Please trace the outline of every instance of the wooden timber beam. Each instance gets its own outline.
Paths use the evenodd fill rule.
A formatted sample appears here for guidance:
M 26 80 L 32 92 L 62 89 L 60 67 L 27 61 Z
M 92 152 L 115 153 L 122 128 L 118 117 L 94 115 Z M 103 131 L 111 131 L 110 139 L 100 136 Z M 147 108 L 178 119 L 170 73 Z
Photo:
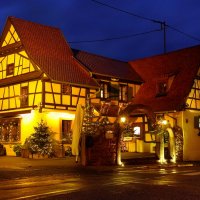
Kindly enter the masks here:
M 21 42 L 15 42 L 17 43 L 10 44 L 6 46 L 0 48 L 0 57 L 9 55 L 10 54 L 15 53 L 22 50 L 23 46 Z
M 29 73 L 18 75 L 19 76 L 15 76 L 8 78 L 0 80 L 0 87 L 12 84 L 21 83 L 21 82 L 31 80 L 36 79 L 40 77 L 41 77 L 42 73 L 41 71 L 34 71 Z

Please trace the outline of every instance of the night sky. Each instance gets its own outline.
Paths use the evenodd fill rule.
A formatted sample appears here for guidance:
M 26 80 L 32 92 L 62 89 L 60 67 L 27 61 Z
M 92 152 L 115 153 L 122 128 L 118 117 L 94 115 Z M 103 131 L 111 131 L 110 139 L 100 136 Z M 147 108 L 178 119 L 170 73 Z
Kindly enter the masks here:
M 200 0 L 97 0 L 102 3 L 98 3 L 94 0 L 1 0 L 0 7 L 0 30 L 1 32 L 9 15 L 39 23 L 60 28 L 63 32 L 66 39 L 72 48 L 81 50 L 100 55 L 125 61 L 127 61 L 163 53 L 163 31 L 160 30 L 161 26 L 160 23 L 155 23 L 154 20 L 164 22 L 168 25 L 166 31 L 166 44 L 167 52 L 200 44 Z M 174 28 L 179 30 L 175 32 Z

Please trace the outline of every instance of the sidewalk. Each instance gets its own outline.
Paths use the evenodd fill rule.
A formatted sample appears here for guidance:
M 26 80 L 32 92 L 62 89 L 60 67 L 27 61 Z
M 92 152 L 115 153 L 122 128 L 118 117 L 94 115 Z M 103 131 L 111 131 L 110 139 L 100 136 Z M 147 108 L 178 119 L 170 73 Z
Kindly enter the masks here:
M 12 170 L 33 169 L 47 169 L 62 168 L 66 169 L 67 168 L 72 170 L 75 168 L 84 168 L 86 167 L 82 166 L 80 162 L 78 163 L 75 162 L 75 157 L 55 158 L 45 159 L 39 158 L 41 159 L 24 158 L 12 156 L 1 156 L 0 159 L 0 171 L 5 170 Z M 199 161 L 193 162 L 169 163 L 164 164 L 160 164 L 155 156 L 151 154 L 126 153 L 122 155 L 122 161 L 126 167 L 127 165 L 142 166 L 163 167 L 190 166 L 199 166 L 200 162 Z M 113 168 L 117 166 L 86 166 L 87 167 L 102 167 Z
M 58 158 L 44 159 L 38 159 L 24 158 L 12 156 L 1 156 L 0 159 L 0 168 L 1 170 L 6 169 L 6 170 L 11 169 L 9 170 L 20 169 L 26 169 L 31 167 L 35 168 L 40 167 L 57 167 L 55 166 L 64 167 L 74 167 L 81 164 L 79 164 L 75 163 L 75 157 Z

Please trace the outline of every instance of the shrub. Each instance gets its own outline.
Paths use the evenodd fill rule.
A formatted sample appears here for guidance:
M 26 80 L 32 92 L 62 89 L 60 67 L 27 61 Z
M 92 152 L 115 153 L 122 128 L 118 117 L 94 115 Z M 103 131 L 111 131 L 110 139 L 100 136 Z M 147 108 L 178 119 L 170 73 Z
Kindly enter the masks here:
M 16 154 L 17 156 L 21 156 L 22 145 L 21 144 L 17 144 L 13 146 L 13 150 Z

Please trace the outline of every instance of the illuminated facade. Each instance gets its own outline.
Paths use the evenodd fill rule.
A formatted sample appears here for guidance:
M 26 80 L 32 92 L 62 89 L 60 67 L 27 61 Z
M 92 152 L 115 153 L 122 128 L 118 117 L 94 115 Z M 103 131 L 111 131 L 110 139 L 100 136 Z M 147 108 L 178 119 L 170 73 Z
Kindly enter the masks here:
M 200 46 L 196 46 L 184 49 L 164 54 L 130 62 L 135 71 L 142 77 L 145 83 L 141 87 L 132 103 L 135 104 L 141 104 L 147 106 L 153 110 L 156 115 L 157 122 L 163 129 L 163 133 L 156 136 L 156 134 L 150 130 L 146 129 L 145 134 L 145 140 L 151 144 L 159 157 L 161 162 L 164 162 L 170 158 L 173 163 L 177 160 L 200 160 L 199 142 L 199 137 L 200 95 Z M 163 122 L 168 122 L 164 124 Z
M 128 119 L 124 119 L 123 123 L 131 127 L 131 135 L 125 134 L 122 143 L 122 151 L 158 153 L 161 162 L 164 162 L 167 156 L 173 161 L 178 160 L 200 160 L 199 146 L 200 118 L 200 73 L 199 69 L 200 59 L 200 46 L 188 48 L 162 55 L 129 62 L 123 62 L 77 50 L 71 49 L 59 29 L 38 24 L 9 16 L 2 34 L 0 44 L 0 142 L 6 147 L 7 155 L 14 155 L 12 148 L 14 144 L 23 144 L 27 137 L 34 131 L 34 127 L 42 120 L 46 121 L 48 126 L 55 132 L 55 139 L 59 141 L 66 141 L 70 136 L 76 109 L 78 104 L 85 106 L 88 96 L 97 114 L 105 115 L 111 123 L 115 121 L 120 108 L 126 107 L 129 114 Z M 167 120 L 166 124 L 160 123 L 166 131 L 158 136 L 153 130 L 149 120 L 155 113 L 157 122 Z M 109 105 L 109 110 L 105 107 Z
M 70 49 L 60 30 L 56 28 L 41 25 L 13 17 L 9 17 L 7 21 L 1 37 L 0 48 L 0 142 L 6 147 L 7 155 L 14 155 L 12 149 L 13 145 L 18 143 L 23 144 L 27 137 L 34 131 L 34 127 L 42 120 L 46 121 L 48 126 L 55 132 L 55 139 L 61 141 L 68 138 L 71 131 L 75 113 L 78 104 L 85 106 L 86 97 L 90 96 L 93 103 L 99 104 L 103 101 L 114 98 L 116 102 L 125 103 L 133 97 L 142 82 L 140 78 L 128 64 L 110 59 L 99 57 L 95 60 L 102 59 L 110 65 L 105 67 L 104 72 L 97 77 L 98 70 L 92 69 L 95 65 L 89 66 L 80 60 L 78 55 Z M 107 74 L 108 67 L 113 67 L 118 64 L 123 65 L 127 71 L 122 79 L 116 74 Z

